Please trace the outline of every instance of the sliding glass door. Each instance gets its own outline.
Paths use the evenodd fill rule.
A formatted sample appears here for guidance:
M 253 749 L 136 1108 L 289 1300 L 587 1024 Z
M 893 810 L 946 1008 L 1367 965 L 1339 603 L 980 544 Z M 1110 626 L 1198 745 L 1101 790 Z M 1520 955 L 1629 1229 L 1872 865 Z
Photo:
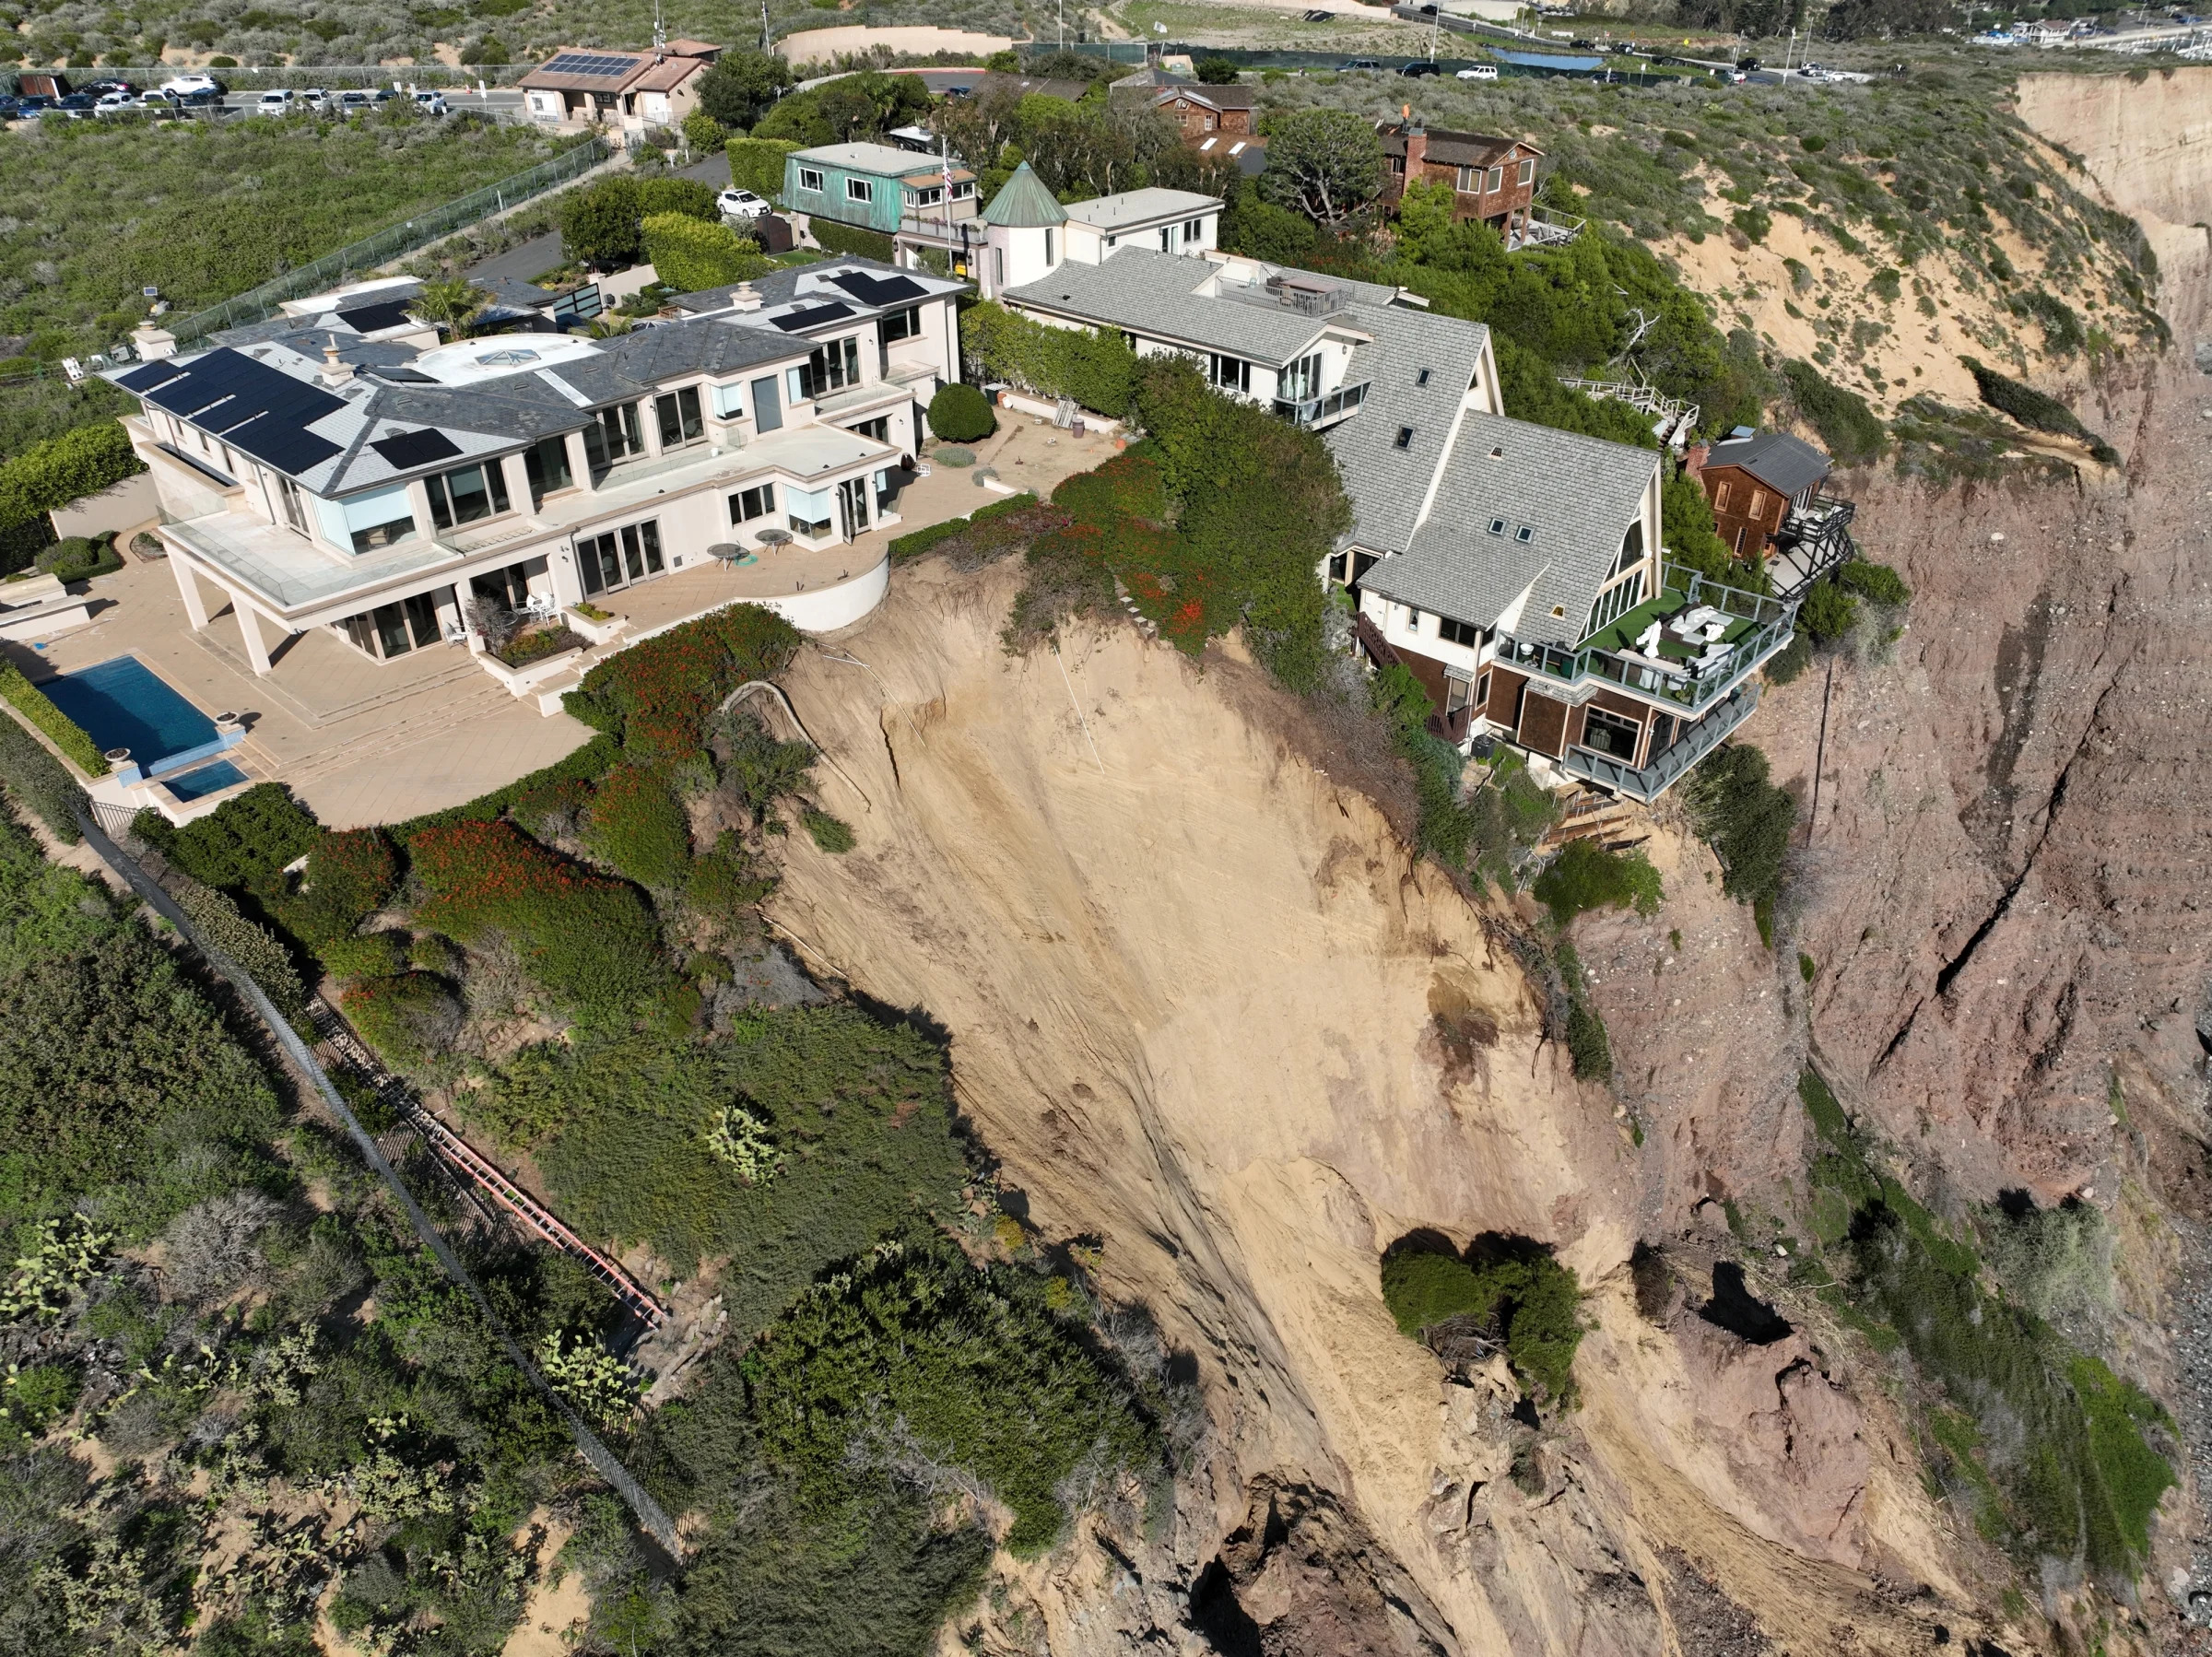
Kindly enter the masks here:
M 587 595 L 619 590 L 662 573 L 665 567 L 657 521 L 650 521 L 593 536 L 578 538 L 576 548 L 580 577 Z

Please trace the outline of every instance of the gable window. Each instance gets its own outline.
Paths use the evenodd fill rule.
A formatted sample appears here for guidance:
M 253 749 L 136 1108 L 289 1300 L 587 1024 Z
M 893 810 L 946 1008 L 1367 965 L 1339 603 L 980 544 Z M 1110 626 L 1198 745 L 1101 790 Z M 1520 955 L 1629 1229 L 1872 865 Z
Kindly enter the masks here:
M 918 306 L 885 314 L 880 323 L 882 340 L 887 344 L 921 336 Z
M 583 429 L 584 444 L 592 482 L 595 488 L 614 465 L 625 458 L 643 453 L 644 444 L 637 403 L 630 403 L 595 411 Z
M 1643 561 L 1644 554 L 1643 524 L 1641 520 L 1631 523 L 1624 534 L 1621 549 L 1612 573 L 1617 578 Z
M 801 191 L 819 194 L 824 188 L 823 174 L 818 170 L 801 167 L 798 170 L 798 187 Z
M 1409 450 L 1415 435 L 1415 429 L 1408 427 L 1400 427 L 1394 441 L 1394 446 L 1400 450 Z
M 1633 575 L 1606 590 L 1594 604 L 1583 634 L 1584 638 L 1591 637 L 1640 603 L 1643 593 L 1643 572 L 1639 569 Z
M 441 531 L 509 511 L 509 499 L 501 464 L 494 461 L 429 476 L 424 480 L 433 521 Z
M 1216 387 L 1239 393 L 1250 393 L 1251 363 L 1236 357 L 1214 354 L 1211 358 L 1210 381 Z
M 1493 166 L 1489 170 L 1485 193 L 1496 193 L 1503 187 L 1503 166 Z
M 573 479 L 566 436 L 556 435 L 541 440 L 524 452 L 524 470 L 535 511 L 547 494 L 572 487 Z
M 1471 647 L 1476 645 L 1482 630 L 1474 623 L 1444 617 L 1440 619 L 1440 638 L 1448 642 Z
M 654 400 L 659 439 L 664 450 L 681 446 L 700 440 L 705 432 L 698 390 L 694 387 L 684 387 L 673 393 L 661 394 Z
M 1536 163 L 1532 159 L 1524 159 L 1519 163 L 1517 180 L 1518 185 L 1526 186 L 1533 182 Z
M 873 186 L 871 181 L 856 178 L 848 178 L 845 182 L 845 196 L 848 201 L 864 204 L 871 204 L 873 200 Z
M 773 514 L 776 510 L 776 491 L 774 483 L 771 482 L 741 490 L 728 498 L 732 523 L 740 524 Z

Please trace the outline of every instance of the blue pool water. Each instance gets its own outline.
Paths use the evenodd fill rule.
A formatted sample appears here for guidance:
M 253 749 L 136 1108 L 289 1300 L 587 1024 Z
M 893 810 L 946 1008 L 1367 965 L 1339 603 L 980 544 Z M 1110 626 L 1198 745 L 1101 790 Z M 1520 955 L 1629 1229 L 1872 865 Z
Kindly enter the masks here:
M 186 771 L 182 774 L 164 779 L 164 784 L 180 801 L 192 802 L 246 781 L 246 775 L 229 761 L 224 760 Z
M 52 680 L 40 687 L 59 710 L 85 730 L 100 751 L 127 746 L 135 764 L 148 769 L 164 758 L 216 740 L 215 723 L 132 655 L 124 655 Z

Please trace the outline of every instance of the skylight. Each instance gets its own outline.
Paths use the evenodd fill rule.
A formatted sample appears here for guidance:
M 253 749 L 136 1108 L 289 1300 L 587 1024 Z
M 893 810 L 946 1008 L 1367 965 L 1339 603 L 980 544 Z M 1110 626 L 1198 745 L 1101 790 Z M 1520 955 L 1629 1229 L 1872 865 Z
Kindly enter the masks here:
M 1395 447 L 1400 450 L 1406 450 L 1410 448 L 1415 433 L 1415 429 L 1408 427 L 1403 427 L 1398 429 L 1395 441 Z
M 1417 386 L 1425 386 L 1430 382 L 1431 370 L 1426 367 L 1418 370 L 1416 382 Z
M 1522 544 L 1527 544 L 1533 541 L 1534 532 L 1534 527 L 1524 523 L 1515 531 L 1515 539 Z
M 1489 523 L 1489 533 L 1495 535 L 1503 536 L 1507 527 L 1507 521 L 1502 518 L 1493 518 Z

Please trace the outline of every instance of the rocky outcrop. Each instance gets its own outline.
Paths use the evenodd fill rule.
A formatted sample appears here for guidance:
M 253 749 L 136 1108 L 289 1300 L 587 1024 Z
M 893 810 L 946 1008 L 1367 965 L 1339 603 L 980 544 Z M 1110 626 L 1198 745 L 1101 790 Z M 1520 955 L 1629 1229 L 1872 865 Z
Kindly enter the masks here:
M 1009 1198 L 1048 1234 L 1100 1239 L 1107 1291 L 1145 1304 L 1197 1371 L 1214 1431 L 1169 1534 L 1150 1543 L 1102 1526 L 1089 1545 L 1021 1577 L 1054 1650 L 1269 1649 L 1623 1653 L 1684 1649 L 1669 1620 L 1664 1548 L 1678 1548 L 1794 1651 L 1923 1650 L 1935 1607 L 1959 1596 L 1937 1565 L 1907 1572 L 1936 1598 L 1906 1604 L 1870 1572 L 1941 1552 L 1924 1498 L 1807 1350 L 1730 1361 L 1727 1334 L 1697 1321 L 1656 1325 L 1637 1310 L 1628 1263 L 1649 1197 L 1644 1158 L 1610 1094 L 1574 1081 L 1501 934 L 1520 921 L 1416 864 L 1379 807 L 1331 776 L 1353 769 L 1262 676 L 1217 651 L 1201 664 L 1120 629 L 1014 659 L 997 642 L 1018 569 L 966 573 L 923 564 L 857 634 L 794 665 L 790 693 L 838 763 L 819 774 L 826 805 L 855 826 L 857 850 L 830 858 L 795 838 L 771 918 L 810 964 L 892 1005 L 923 1009 L 948 1033 L 959 1102 L 1003 1166 Z M 1378 1291 L 1382 1250 L 1420 1227 L 1464 1240 L 1494 1229 L 1551 1243 L 1593 1291 L 1576 1377 L 1584 1407 L 1537 1430 L 1515 1414 L 1503 1373 L 1449 1378 L 1428 1350 L 1398 1334 Z M 1795 1075 L 1786 1050 L 1739 1087 L 1719 1030 L 1680 1072 L 1712 1089 L 1676 1158 L 1765 1134 L 1746 1162 L 1781 1166 L 1796 1128 L 1772 1095 Z M 1712 896 L 1712 939 L 1747 923 Z M 1241 1607 L 1219 1645 L 1202 1610 Z M 1275 1545 L 1262 1507 L 1298 1515 Z

